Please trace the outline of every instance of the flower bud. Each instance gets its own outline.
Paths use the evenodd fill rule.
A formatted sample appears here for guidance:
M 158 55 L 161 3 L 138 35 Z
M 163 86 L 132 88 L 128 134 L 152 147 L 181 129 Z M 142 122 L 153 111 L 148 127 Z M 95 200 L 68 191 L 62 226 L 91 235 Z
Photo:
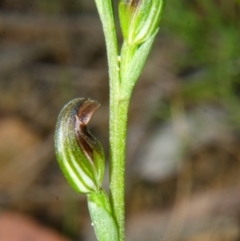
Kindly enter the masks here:
M 119 0 L 119 13 L 120 23 L 124 39 L 130 44 L 140 44 L 146 41 L 153 35 L 157 32 L 162 13 L 165 4 L 165 0 Z
M 104 173 L 104 153 L 101 144 L 88 130 L 87 125 L 93 113 L 100 105 L 99 103 L 93 100 L 81 98 L 78 98 L 71 101 L 63 107 L 59 115 L 56 126 L 55 135 L 55 147 L 56 157 L 60 167 L 66 179 L 75 191 L 83 193 L 90 193 L 100 189 Z

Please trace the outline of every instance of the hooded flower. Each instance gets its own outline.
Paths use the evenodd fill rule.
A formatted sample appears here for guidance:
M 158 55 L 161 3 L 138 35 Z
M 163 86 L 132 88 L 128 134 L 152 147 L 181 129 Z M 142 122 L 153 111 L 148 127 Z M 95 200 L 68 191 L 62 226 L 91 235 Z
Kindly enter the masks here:
M 88 130 L 87 125 L 93 113 L 101 105 L 97 102 L 89 99 L 77 98 L 65 105 L 59 115 L 57 122 L 55 133 L 55 150 L 58 163 L 66 179 L 75 191 L 83 193 L 90 193 L 100 189 L 104 173 L 104 153 L 101 144 Z

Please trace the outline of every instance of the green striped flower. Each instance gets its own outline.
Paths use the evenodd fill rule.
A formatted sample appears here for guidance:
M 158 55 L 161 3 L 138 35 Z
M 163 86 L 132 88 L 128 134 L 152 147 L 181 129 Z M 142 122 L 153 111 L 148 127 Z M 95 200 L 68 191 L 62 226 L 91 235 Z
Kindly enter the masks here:
M 61 111 L 58 118 L 55 133 L 55 150 L 58 163 L 65 177 L 74 190 L 81 193 L 91 193 L 100 190 L 104 174 L 104 153 L 101 144 L 88 130 L 87 125 L 93 113 L 100 105 L 99 103 L 93 100 L 81 98 L 77 98 L 65 105 Z
M 119 0 L 119 13 L 120 23 L 124 39 L 130 44 L 140 44 L 146 41 L 151 37 L 157 32 L 159 27 L 159 23 L 161 18 L 165 3 L 165 0 Z

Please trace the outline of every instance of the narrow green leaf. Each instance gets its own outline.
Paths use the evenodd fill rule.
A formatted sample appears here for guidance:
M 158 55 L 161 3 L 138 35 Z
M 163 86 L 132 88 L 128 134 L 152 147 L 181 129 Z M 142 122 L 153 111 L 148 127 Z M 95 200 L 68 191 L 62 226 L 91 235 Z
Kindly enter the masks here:
M 129 63 L 128 63 L 126 71 L 122 72 L 121 73 L 121 78 L 122 82 L 121 83 L 122 93 L 127 96 L 130 96 L 133 88 L 137 80 L 141 73 L 147 57 L 150 51 L 157 32 L 156 30 L 156 33 L 138 48 L 135 52 Z
M 112 215 L 110 204 L 107 195 L 103 192 L 105 191 L 100 191 L 94 193 L 88 194 L 88 205 L 92 221 L 92 222 L 98 241 L 118 241 L 118 230 Z

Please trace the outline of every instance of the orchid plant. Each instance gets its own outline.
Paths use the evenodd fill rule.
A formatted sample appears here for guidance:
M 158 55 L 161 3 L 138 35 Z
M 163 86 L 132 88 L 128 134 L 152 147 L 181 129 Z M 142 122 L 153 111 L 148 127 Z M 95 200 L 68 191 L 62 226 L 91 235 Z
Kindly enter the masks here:
M 109 71 L 110 93 L 110 129 L 109 138 L 110 148 L 109 197 L 102 187 L 102 182 L 104 175 L 104 167 L 105 159 L 103 149 L 101 144 L 89 131 L 87 125 L 93 113 L 100 105 L 98 102 L 90 99 L 80 98 L 74 99 L 64 106 L 58 118 L 55 133 L 55 148 L 57 160 L 62 171 L 66 179 L 75 191 L 87 195 L 90 214 L 96 235 L 99 241 L 125 241 L 124 226 L 124 186 L 125 152 L 127 117 L 129 103 L 133 88 L 143 68 L 144 64 L 152 46 L 154 39 L 159 29 L 159 24 L 165 4 L 165 0 L 120 0 L 118 5 L 119 19 L 123 37 L 123 44 L 119 46 L 117 38 L 113 12 L 113 8 L 111 0 L 95 0 L 102 24 L 106 43 Z

